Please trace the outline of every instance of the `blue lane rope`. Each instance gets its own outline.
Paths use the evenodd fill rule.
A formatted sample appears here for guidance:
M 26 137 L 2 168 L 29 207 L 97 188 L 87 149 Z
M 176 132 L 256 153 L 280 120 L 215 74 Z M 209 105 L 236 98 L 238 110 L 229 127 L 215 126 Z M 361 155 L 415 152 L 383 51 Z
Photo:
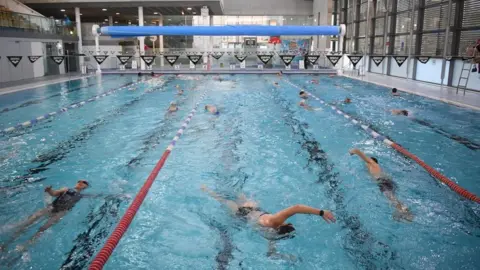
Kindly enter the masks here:
M 88 103 L 90 103 L 104 97 L 125 89 L 133 90 L 136 85 L 149 81 L 148 79 L 147 81 L 143 81 L 137 82 L 123 86 L 122 87 L 113 89 L 98 95 L 96 95 L 86 100 L 79 102 L 73 103 L 56 111 L 45 114 L 37 117 L 28 121 L 23 122 L 7 128 L 3 129 L 0 133 L 6 134 L 24 128 L 35 125 L 39 122 L 55 116 L 56 115 L 64 113 L 72 109 L 80 107 Z

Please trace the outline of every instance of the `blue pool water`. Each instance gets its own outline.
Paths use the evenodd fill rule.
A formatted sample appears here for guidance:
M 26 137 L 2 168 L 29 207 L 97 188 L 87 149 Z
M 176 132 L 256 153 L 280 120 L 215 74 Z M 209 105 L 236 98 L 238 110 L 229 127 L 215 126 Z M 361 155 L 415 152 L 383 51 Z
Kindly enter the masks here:
M 298 90 L 272 75 L 222 75 L 220 82 L 213 76 L 163 76 L 156 79 L 111 75 L 100 78 L 96 77 L 0 96 L 0 128 L 3 129 L 132 82 L 138 82 L 133 90 L 123 90 L 24 129 L 0 137 L 0 241 L 4 243 L 13 233 L 12 226 L 49 203 L 42 190 L 47 186 L 73 186 L 78 179 L 87 179 L 91 182 L 90 194 L 136 194 L 188 114 L 205 90 L 208 95 L 201 105 L 216 104 L 222 112 L 217 117 L 199 110 L 171 154 L 137 215 L 107 264 L 106 269 L 453 269 L 473 269 L 480 264 L 480 207 L 462 198 L 433 178 L 414 162 L 373 139 L 353 124 L 330 110 L 306 111 L 298 106 Z M 313 76 L 290 75 L 287 79 L 333 104 L 349 96 L 354 103 L 340 106 L 345 111 L 401 145 L 471 192 L 479 195 L 480 153 L 451 138 L 467 138 L 471 147 L 480 143 L 480 113 L 405 93 L 399 98 L 392 98 L 385 88 L 340 77 L 319 77 L 319 85 L 307 83 Z M 37 223 L 0 255 L 1 269 L 85 269 L 131 202 L 123 197 L 104 196 L 80 201 L 69 214 L 47 232 L 24 254 L 14 251 L 15 246 L 29 239 L 42 224 Z M 327 224 L 318 216 L 296 216 L 290 219 L 298 231 L 295 238 L 277 242 L 277 251 L 297 257 L 296 261 L 274 260 L 266 256 L 268 243 L 260 234 L 229 214 L 228 210 L 199 190 L 202 183 L 230 199 L 243 192 L 258 202 L 265 211 L 274 212 L 295 204 L 304 204 L 331 210 L 337 217 L 337 224 Z M 392 217 L 393 209 L 370 178 L 360 158 L 349 156 L 348 150 L 354 147 L 379 158 L 379 163 L 398 185 L 397 197 L 416 215 L 413 223 L 396 222 Z M 414 118 L 391 116 L 389 109 L 406 109 L 413 112 Z M 169 102 L 176 100 L 181 110 L 171 115 L 165 115 Z M 176 96 L 176 84 L 186 90 L 183 96 Z M 308 103 L 315 108 L 322 106 L 311 99 Z M 280 87 L 273 87 L 273 81 L 279 81 Z

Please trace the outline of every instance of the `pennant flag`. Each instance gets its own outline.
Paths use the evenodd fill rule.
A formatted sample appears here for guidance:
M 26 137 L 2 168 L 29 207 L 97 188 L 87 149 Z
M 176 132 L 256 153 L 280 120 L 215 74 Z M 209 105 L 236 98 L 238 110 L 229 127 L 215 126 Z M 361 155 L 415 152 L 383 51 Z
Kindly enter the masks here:
M 406 56 L 393 56 L 393 57 L 397 63 L 397 64 L 399 67 L 406 61 L 408 57 Z
M 282 60 L 286 66 L 289 66 L 295 57 L 295 55 L 279 55 Z
M 154 61 L 156 57 L 157 56 L 148 56 L 142 55 L 141 57 L 143 61 L 148 65 L 146 66 L 150 66 Z
M 212 57 L 217 60 L 221 58 L 224 54 L 224 52 L 213 52 Z
M 124 65 L 133 57 L 129 55 L 117 55 L 117 57 L 121 64 Z
M 29 61 L 32 63 L 36 62 L 38 59 L 42 57 L 43 56 L 28 56 Z
M 95 54 L 94 53 L 94 51 L 89 51 L 88 53 L 91 55 Z
M 241 63 L 247 58 L 247 55 L 243 55 L 235 54 L 235 58 Z
M 372 61 L 374 62 L 377 67 L 381 64 L 385 57 L 386 56 L 371 56 Z
M 17 67 L 20 62 L 21 61 L 23 57 L 21 56 L 7 56 L 7 58 L 14 67 Z
M 164 57 L 171 66 L 173 66 L 175 64 L 179 57 L 179 55 L 164 55 Z
M 265 64 L 266 64 L 272 59 L 273 55 L 268 55 L 265 54 L 261 55 L 257 55 L 260 60 Z
M 233 54 L 231 52 L 227 52 L 228 56 L 229 55 Z
M 190 61 L 195 65 L 201 60 L 202 56 L 203 55 L 190 55 L 188 56 L 187 56 Z
M 341 58 L 341 56 L 333 55 L 327 55 L 327 59 L 331 62 L 333 66 L 337 66 L 336 65 Z
M 307 61 L 313 65 L 316 63 L 320 56 L 318 55 L 307 55 L 306 58 Z
M 64 60 L 65 56 L 50 56 L 51 59 L 58 65 L 62 64 L 62 63 Z
M 429 61 L 430 57 L 426 56 L 420 56 L 416 57 L 419 62 L 423 64 L 425 64 Z
M 103 51 L 106 56 L 108 53 L 108 51 Z
M 113 56 L 116 52 L 114 51 L 110 51 L 110 52 Z
M 360 61 L 363 57 L 364 56 L 360 56 L 350 55 L 348 57 L 350 60 L 354 67 L 355 68 L 356 66 Z M 338 57 L 340 57 L 339 55 Z
M 108 55 L 95 55 L 93 56 L 97 63 L 100 65 L 108 58 Z

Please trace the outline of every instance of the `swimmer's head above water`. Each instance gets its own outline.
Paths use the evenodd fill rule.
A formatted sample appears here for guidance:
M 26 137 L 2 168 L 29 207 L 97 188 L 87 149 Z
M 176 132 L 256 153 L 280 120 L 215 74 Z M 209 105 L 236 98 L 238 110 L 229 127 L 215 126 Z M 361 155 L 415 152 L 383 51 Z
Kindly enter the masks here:
M 89 185 L 88 181 L 82 179 L 78 181 L 75 186 L 75 189 L 80 190 L 81 190 L 85 189 L 89 187 Z
M 374 157 L 370 157 L 374 162 L 378 164 L 378 159 Z

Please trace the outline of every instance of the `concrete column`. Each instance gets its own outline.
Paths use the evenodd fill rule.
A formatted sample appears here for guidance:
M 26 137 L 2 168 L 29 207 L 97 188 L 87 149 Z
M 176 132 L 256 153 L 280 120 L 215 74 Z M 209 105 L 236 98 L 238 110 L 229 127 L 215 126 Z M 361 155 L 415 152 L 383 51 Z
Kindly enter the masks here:
M 159 36 L 159 50 L 162 54 L 164 52 L 163 35 Z M 163 67 L 164 65 L 164 58 L 161 54 L 160 56 L 160 66 Z M 163 26 L 163 15 L 160 15 L 159 24 L 159 26 Z
M 144 26 L 144 19 L 143 12 L 143 8 L 144 7 L 140 6 L 138 8 L 139 26 Z M 144 37 L 138 37 L 140 50 L 140 55 L 144 55 L 145 51 Z M 139 58 L 141 70 L 145 70 L 145 64 L 143 60 Z
M 113 26 L 113 17 L 111 16 L 108 17 L 109 26 Z
M 76 7 L 75 8 L 75 14 L 76 28 L 78 39 L 78 54 L 82 54 L 83 52 L 82 32 L 81 29 L 81 23 L 80 8 Z M 84 57 L 80 56 L 79 59 L 79 63 L 80 69 L 82 72 L 82 68 L 84 65 Z
M 333 2 L 330 0 L 313 0 L 313 16 L 317 21 L 315 25 L 325 26 L 326 25 L 330 25 L 331 19 L 331 8 L 329 4 Z M 320 51 L 324 51 L 330 48 L 329 39 L 327 36 L 317 36 L 313 39 L 316 41 L 316 50 Z

